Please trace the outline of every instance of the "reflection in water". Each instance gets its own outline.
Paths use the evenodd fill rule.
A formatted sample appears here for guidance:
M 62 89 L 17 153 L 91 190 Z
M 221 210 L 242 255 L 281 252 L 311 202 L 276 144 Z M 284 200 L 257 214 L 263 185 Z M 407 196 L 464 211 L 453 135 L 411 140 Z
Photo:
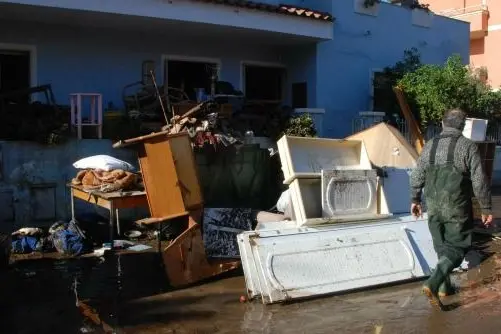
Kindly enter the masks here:
M 272 318 L 273 313 L 265 310 L 266 306 L 260 303 L 248 303 L 246 306 L 245 311 L 242 322 L 241 327 L 242 332 L 249 333 L 255 333 L 272 334 L 271 324 Z
M 16 310 L 11 320 L 17 326 L 12 330 L 0 330 L 5 333 L 30 332 L 31 326 L 41 327 L 39 332 L 56 333 L 74 333 L 71 326 L 91 328 L 112 332 L 121 330 L 126 333 L 159 333 L 163 332 L 182 333 L 341 333 L 449 333 L 494 332 L 487 329 L 501 327 L 501 313 L 496 306 L 501 300 L 501 257 L 494 255 L 477 269 L 455 277 L 463 289 L 460 294 L 444 302 L 448 304 L 459 303 L 459 307 L 449 312 L 438 312 L 431 308 L 425 297 L 421 295 L 419 282 L 283 305 L 263 305 L 258 301 L 239 303 L 239 296 L 246 290 L 242 276 L 217 280 L 190 288 L 165 293 L 167 279 L 156 255 L 121 255 L 107 254 L 104 259 L 88 258 L 68 260 L 43 259 L 18 262 L 9 273 L 9 280 L 1 283 L 12 288 L 12 294 L 4 299 L 10 301 L 10 307 Z M 21 326 L 29 326 L 23 332 Z M 479 315 L 483 319 L 479 325 Z

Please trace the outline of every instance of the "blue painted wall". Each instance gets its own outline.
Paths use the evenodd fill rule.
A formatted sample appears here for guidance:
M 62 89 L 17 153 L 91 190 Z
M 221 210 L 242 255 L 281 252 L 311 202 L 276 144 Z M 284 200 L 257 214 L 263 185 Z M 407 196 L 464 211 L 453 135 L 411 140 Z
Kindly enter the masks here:
M 69 94 L 77 92 L 102 92 L 105 106 L 111 101 L 116 106 L 122 106 L 122 90 L 125 85 L 141 80 L 141 63 L 146 60 L 154 60 L 157 65 L 157 79 L 162 78 L 161 63 L 162 55 L 177 55 L 184 56 L 218 58 L 222 62 L 221 79 L 231 82 L 236 89 L 240 89 L 240 61 L 279 62 L 280 56 L 276 48 L 256 45 L 244 40 L 240 43 L 226 43 L 221 40 L 211 40 L 201 36 L 197 38 L 169 37 L 150 32 L 116 31 L 108 29 L 86 28 L 40 24 L 27 24 L 23 22 L 0 21 L 0 43 L 25 44 L 37 45 L 38 84 L 51 83 L 58 103 L 65 104 L 69 103 Z
M 377 17 L 359 14 L 354 11 L 353 0 L 289 0 L 291 4 L 330 12 L 337 18 L 333 25 L 333 39 L 328 41 L 284 47 L 260 45 L 259 35 L 232 42 L 200 36 L 188 39 L 181 36 L 163 35 L 149 31 L 141 32 L 91 28 L 81 28 L 55 25 L 0 21 L 0 43 L 31 44 L 37 46 L 38 84 L 51 83 L 59 103 L 68 103 L 68 94 L 75 92 L 102 92 L 105 105 L 110 101 L 119 108 L 122 104 L 122 89 L 125 85 L 140 80 L 142 60 L 155 60 L 161 77 L 161 55 L 174 55 L 217 58 L 222 62 L 221 79 L 230 82 L 239 90 L 241 82 L 240 66 L 242 61 L 281 63 L 287 66 L 286 103 L 290 103 L 290 83 L 305 81 L 308 83 L 308 107 L 325 108 L 325 112 L 321 135 L 331 137 L 344 137 L 352 132 L 352 119 L 360 112 L 368 110 L 370 104 L 371 70 L 391 65 L 402 58 L 404 50 L 415 47 L 421 52 L 424 63 L 443 63 L 447 57 L 454 53 L 460 53 L 467 61 L 469 52 L 469 25 L 463 22 L 436 16 L 430 29 L 412 25 L 412 15 L 410 10 L 398 6 L 382 3 Z
M 469 24 L 435 15 L 431 29 L 412 25 L 412 15 L 411 10 L 390 4 L 382 3 L 377 17 L 359 14 L 354 11 L 353 1 L 330 0 L 332 11 L 335 17 L 333 40 L 319 43 L 317 47 L 316 70 L 316 103 L 319 108 L 325 108 L 323 136 L 342 138 L 351 133 L 352 120 L 359 112 L 368 110 L 370 99 L 370 70 L 376 68 L 383 68 L 402 59 L 404 50 L 415 47 L 419 50 L 425 63 L 443 63 L 451 54 L 458 53 L 467 63 L 469 55 Z
M 79 159 L 98 154 L 107 154 L 128 162 L 139 168 L 135 150 L 113 149 L 111 140 L 103 140 L 83 139 L 79 141 L 73 140 L 61 145 L 51 146 L 39 145 L 34 143 L 5 141 L 0 141 L 0 209 L 0 230 L 13 230 L 25 226 L 49 226 L 57 220 L 70 218 L 70 191 L 66 186 L 78 171 L 71 165 Z M 76 213 L 95 212 L 107 216 L 107 211 L 76 199 Z M 124 210 L 120 213 L 122 217 L 147 217 L 148 209 L 141 209 Z

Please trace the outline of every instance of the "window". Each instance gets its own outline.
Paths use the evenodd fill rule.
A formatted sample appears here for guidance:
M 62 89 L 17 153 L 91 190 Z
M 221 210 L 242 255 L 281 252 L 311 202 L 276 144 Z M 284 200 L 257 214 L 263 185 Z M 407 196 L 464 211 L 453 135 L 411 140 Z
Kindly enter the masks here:
M 250 65 L 244 64 L 243 73 L 244 91 L 247 99 L 250 100 L 271 101 L 282 102 L 283 96 L 285 69 L 281 67 Z
M 385 109 L 387 105 L 387 92 L 383 89 L 379 88 L 385 78 L 382 70 L 371 70 L 370 94 L 370 101 L 369 110 L 374 111 L 386 111 Z
M 305 82 L 301 82 L 299 83 L 293 83 L 292 86 L 292 108 L 307 108 L 307 83 Z
M 217 74 L 219 66 L 214 62 L 193 61 L 185 60 L 167 60 L 165 65 L 167 82 L 168 86 L 171 87 L 183 90 L 191 100 L 196 100 L 196 92 L 197 88 L 203 88 L 208 95 L 211 91 L 212 76 Z
M 0 50 L 0 94 L 12 91 L 27 89 L 30 87 L 30 52 L 24 51 L 4 50 Z M 11 102 L 22 103 L 29 101 L 29 96 L 24 95 L 9 101 Z

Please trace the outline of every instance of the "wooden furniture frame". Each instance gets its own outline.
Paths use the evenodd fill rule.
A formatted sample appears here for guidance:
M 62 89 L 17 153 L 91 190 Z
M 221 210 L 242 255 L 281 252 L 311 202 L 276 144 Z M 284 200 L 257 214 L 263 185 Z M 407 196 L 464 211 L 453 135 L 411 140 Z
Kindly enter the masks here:
M 218 260 L 214 262 L 209 262 L 206 255 L 200 226 L 203 210 L 203 199 L 199 182 L 198 172 L 189 135 L 185 132 L 174 134 L 165 131 L 117 142 L 113 145 L 114 149 L 133 145 L 137 150 L 142 174 L 151 215 L 152 217 L 138 221 L 143 224 L 162 223 L 173 219 L 182 217 L 188 220 L 187 228 L 163 250 L 162 255 L 165 269 L 171 285 L 175 287 L 185 286 L 222 273 L 236 268 L 240 265 L 240 261 L 228 260 Z
M 108 193 L 100 192 L 89 192 L 84 190 L 82 186 L 69 185 L 71 192 L 71 209 L 72 219 L 75 219 L 75 210 L 74 199 L 76 198 L 109 210 L 109 217 L 110 239 L 111 244 L 113 245 L 114 237 L 114 226 L 116 221 L 117 230 L 117 234 L 121 235 L 119 216 L 119 209 L 142 207 L 147 207 L 148 205 L 145 191 L 113 192 Z

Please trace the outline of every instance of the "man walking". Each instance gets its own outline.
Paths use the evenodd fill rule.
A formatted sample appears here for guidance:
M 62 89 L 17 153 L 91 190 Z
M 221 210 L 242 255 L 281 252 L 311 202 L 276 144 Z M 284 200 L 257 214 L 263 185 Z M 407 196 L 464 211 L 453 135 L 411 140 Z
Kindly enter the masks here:
M 449 276 L 453 269 L 460 265 L 471 244 L 473 224 L 473 216 L 471 199 L 474 194 L 480 205 L 483 225 L 489 226 L 492 222 L 491 201 L 490 187 L 483 168 L 479 151 L 477 145 L 462 135 L 466 117 L 465 113 L 458 109 L 453 109 L 445 113 L 442 122 L 443 132 L 425 145 L 411 176 L 411 195 L 412 201 L 411 212 L 416 218 L 422 216 L 421 199 L 423 187 L 427 208 L 429 229 L 432 236 L 434 248 L 438 258 L 437 266 L 429 278 L 424 284 L 423 291 L 434 305 L 442 309 L 440 298 L 452 293 Z

